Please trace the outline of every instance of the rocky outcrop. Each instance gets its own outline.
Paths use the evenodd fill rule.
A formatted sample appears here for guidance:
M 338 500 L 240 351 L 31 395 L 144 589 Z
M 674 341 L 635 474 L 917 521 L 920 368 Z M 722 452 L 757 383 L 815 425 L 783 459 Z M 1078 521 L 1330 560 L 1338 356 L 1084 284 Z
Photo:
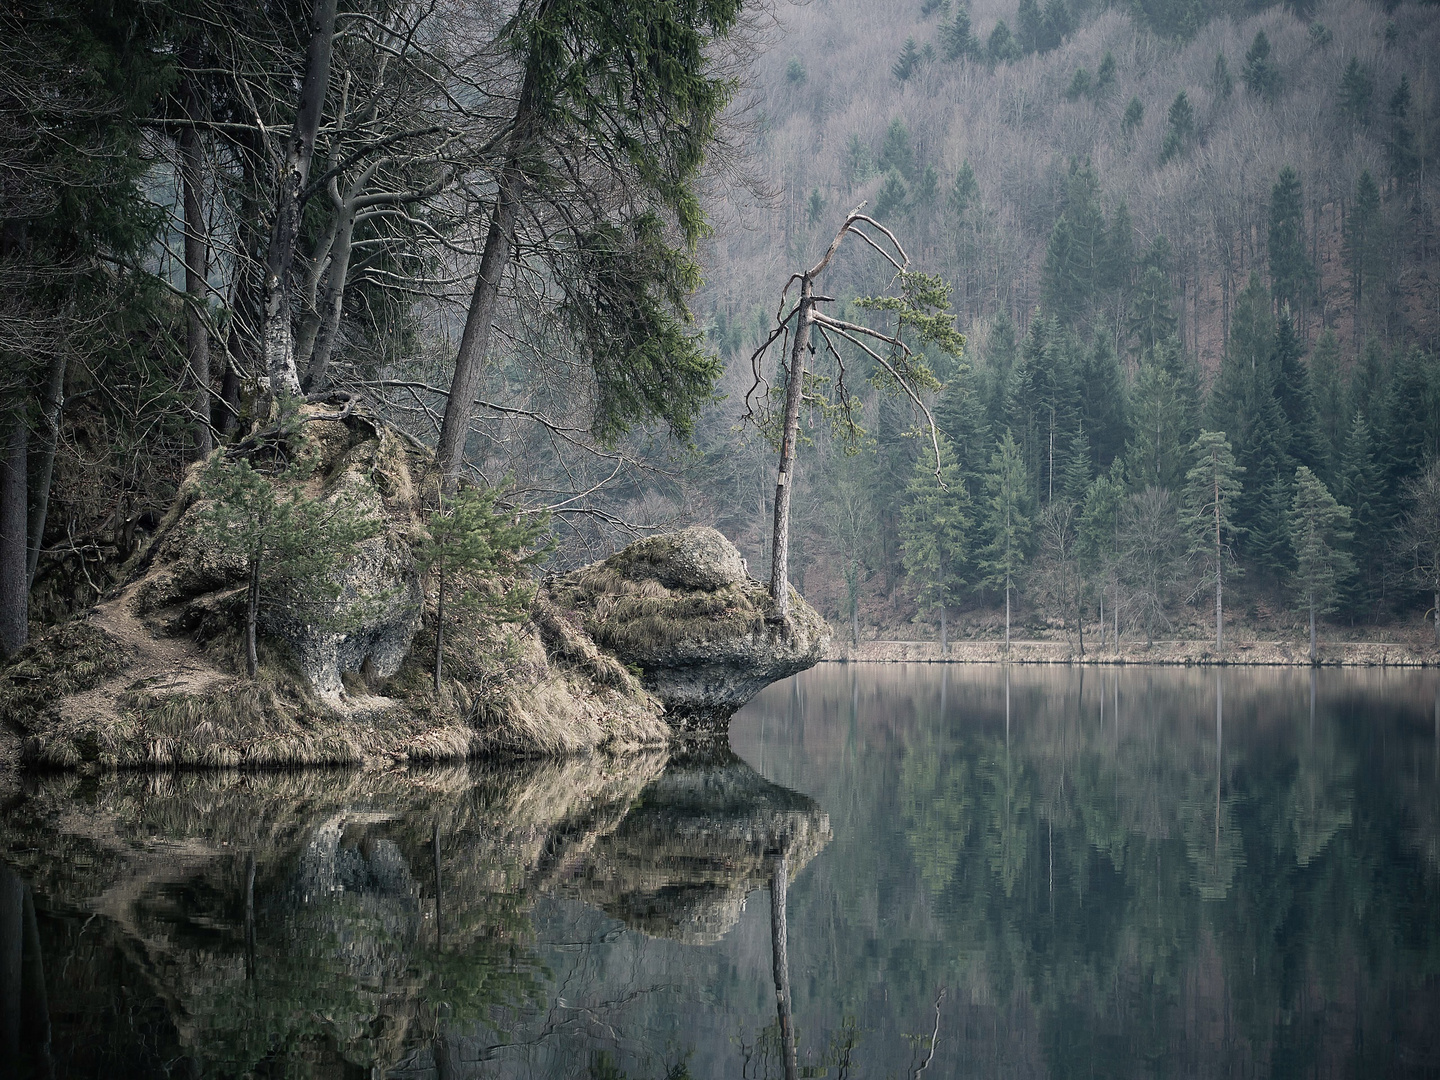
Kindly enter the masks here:
M 642 685 L 664 703 L 669 724 L 681 733 L 724 734 L 731 716 L 765 686 L 813 666 L 822 659 L 829 637 L 829 625 L 792 590 L 790 616 L 779 618 L 765 586 L 747 576 L 739 551 L 721 534 L 712 528 L 696 527 L 639 541 L 605 560 L 546 583 L 542 598 L 596 643 L 639 671 Z
M 777 618 L 765 589 L 747 577 L 739 552 L 714 529 L 697 528 L 635 542 L 611 558 L 540 586 L 528 616 L 498 624 L 459 604 L 447 607 L 445 678 L 437 695 L 432 674 L 436 610 L 433 585 L 414 557 L 428 511 L 420 492 L 435 491 L 432 458 L 393 431 L 353 410 L 337 415 L 309 405 L 283 439 L 282 454 L 311 463 L 301 497 L 322 508 L 337 507 L 360 522 L 365 536 L 326 569 L 331 590 L 260 608 L 261 671 L 255 679 L 244 676 L 243 638 L 248 582 L 247 557 L 216 537 L 217 515 L 203 466 L 196 466 L 124 589 L 76 622 L 37 638 L 0 677 L 0 726 L 26 762 L 58 767 L 279 766 L 460 759 L 485 754 L 557 755 L 662 746 L 677 732 L 724 733 L 730 715 L 766 684 L 809 667 L 823 656 L 827 625 L 795 595 L 789 618 Z M 508 588 L 518 582 L 452 581 L 451 588 Z

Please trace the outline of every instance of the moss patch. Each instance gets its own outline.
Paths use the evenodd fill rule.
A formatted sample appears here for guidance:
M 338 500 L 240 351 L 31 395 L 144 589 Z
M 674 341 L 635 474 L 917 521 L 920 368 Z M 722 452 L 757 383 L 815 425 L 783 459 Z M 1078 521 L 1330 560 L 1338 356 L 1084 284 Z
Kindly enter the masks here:
M 91 689 L 124 670 L 130 661 L 130 650 L 93 623 L 80 619 L 61 625 L 33 640 L 21 650 L 0 677 L 0 721 L 20 732 L 26 732 L 63 697 Z

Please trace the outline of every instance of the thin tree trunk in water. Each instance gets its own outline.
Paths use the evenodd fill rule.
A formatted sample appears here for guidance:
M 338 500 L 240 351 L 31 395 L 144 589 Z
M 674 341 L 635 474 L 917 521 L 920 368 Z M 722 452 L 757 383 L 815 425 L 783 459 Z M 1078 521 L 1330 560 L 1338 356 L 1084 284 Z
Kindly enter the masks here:
M 258 548 L 252 557 L 247 610 L 246 628 L 247 672 L 252 679 L 256 676 L 258 669 L 258 654 L 256 640 L 256 632 L 261 571 L 261 552 Z
M 245 969 L 246 980 L 254 980 L 256 973 L 256 936 L 254 892 L 257 868 L 254 852 L 247 854 L 244 911 Z
M 441 691 L 442 676 L 443 642 L 444 589 L 445 583 L 443 565 L 443 561 L 438 568 L 438 585 L 436 625 L 436 636 L 434 662 L 434 687 L 437 698 Z
M 299 396 L 301 390 L 296 369 L 291 311 L 290 271 L 300 224 L 302 194 L 306 186 L 327 87 L 333 45 L 337 0 L 315 0 L 311 22 L 305 74 L 295 121 L 281 173 L 274 218 L 266 258 L 262 341 L 272 392 Z
M 18 1075 L 20 1068 L 22 1000 L 24 885 L 23 880 L 6 866 L 0 865 L 0 1063 L 8 1067 L 10 1075 Z
M 799 416 L 802 399 L 806 354 L 813 308 L 813 283 L 806 275 L 801 282 L 801 290 L 788 372 L 784 422 L 775 497 L 770 592 L 777 615 L 783 618 L 789 615 L 788 555 L 793 463 L 795 459 Z
M 28 637 L 28 595 L 27 574 L 28 548 L 27 493 L 28 427 L 24 413 L 18 410 L 9 416 L 9 429 L 0 463 L 0 658 L 11 656 L 25 644 Z
M 42 405 L 42 419 L 44 426 L 40 448 L 40 462 L 36 472 L 34 489 L 35 497 L 29 520 L 29 546 L 26 568 L 27 589 L 32 587 L 37 570 L 48 513 L 48 506 L 54 463 L 58 447 L 60 417 L 63 404 L 64 383 L 68 353 L 65 342 L 61 346 L 51 364 L 45 399 Z
M 193 77 L 187 79 L 186 98 L 187 123 L 178 134 L 183 194 L 187 359 L 194 390 L 193 409 L 195 414 L 194 433 L 196 458 L 205 458 L 212 449 L 209 334 L 205 316 L 209 254 L 201 200 L 202 168 L 199 134 L 195 125 L 201 113 L 200 96 Z M 186 66 L 198 67 L 199 59 L 193 48 L 187 49 Z
M 24 994 L 24 1003 L 22 1007 L 22 1029 L 26 1030 L 31 1059 L 40 1075 L 53 1078 L 54 1068 L 51 1058 L 51 1031 L 44 968 L 32 889 L 26 884 L 23 895 L 22 987 Z
M 441 869 L 441 853 L 438 821 L 433 825 L 432 838 L 432 849 L 434 880 L 435 885 L 436 943 L 437 952 L 443 948 L 442 907 L 441 892 L 442 888 Z
M 770 887 L 771 903 L 772 968 L 776 996 L 777 1018 L 782 1046 L 785 1080 L 797 1080 L 799 1074 L 797 1054 L 791 1009 L 791 1000 L 788 968 L 787 923 L 786 906 L 788 878 L 787 858 L 782 852 L 774 860 Z
M 1317 655 L 1316 638 L 1316 621 L 1315 602 L 1312 594 L 1309 606 L 1309 633 L 1310 639 L 1309 658 L 1312 665 L 1316 660 Z
M 1011 634 L 1011 592 L 1010 577 L 1007 570 L 1005 594 L 1006 603 L 1005 644 L 1005 653 L 1007 660 L 1010 654 Z
M 1084 648 L 1083 631 L 1083 611 L 1082 600 L 1079 594 L 1079 589 L 1077 583 L 1077 604 L 1076 615 L 1078 650 L 1079 657 L 1083 658 L 1085 654 Z

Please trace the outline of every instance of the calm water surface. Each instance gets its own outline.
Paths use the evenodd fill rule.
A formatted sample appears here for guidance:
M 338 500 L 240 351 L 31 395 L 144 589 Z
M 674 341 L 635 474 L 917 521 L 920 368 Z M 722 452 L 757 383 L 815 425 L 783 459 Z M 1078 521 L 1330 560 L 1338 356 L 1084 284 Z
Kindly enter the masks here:
M 107 1077 L 785 1077 L 788 1044 L 777 1018 L 776 973 L 789 984 L 796 1075 L 837 1077 L 1220 1076 L 1440 1076 L 1440 678 L 1433 673 L 1116 671 L 828 665 L 770 689 L 734 720 L 730 750 L 632 759 L 390 772 L 27 778 L 0 814 L 0 1076 Z M 783 911 L 772 902 L 778 872 L 789 882 Z

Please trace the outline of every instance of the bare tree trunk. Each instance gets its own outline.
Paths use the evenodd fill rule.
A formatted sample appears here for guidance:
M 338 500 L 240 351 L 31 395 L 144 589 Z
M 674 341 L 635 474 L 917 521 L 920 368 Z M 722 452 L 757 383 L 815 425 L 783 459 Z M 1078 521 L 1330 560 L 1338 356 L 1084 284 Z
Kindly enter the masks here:
M 1437 589 L 1434 594 L 1434 627 L 1436 644 L 1440 646 L 1440 589 Z
M 309 393 L 326 390 L 328 383 L 328 369 L 339 328 L 343 307 L 344 288 L 348 277 L 356 215 L 351 211 L 345 214 L 330 251 L 330 264 L 317 308 L 318 321 L 304 385 Z
M 1010 577 L 1007 570 L 1005 593 L 1006 614 L 1005 623 L 1005 653 L 1007 660 L 1010 654 L 1011 636 L 1011 590 Z
M 940 606 L 940 628 L 941 646 L 942 654 L 948 653 L 948 634 L 946 605 L 942 602 Z
M 261 570 L 262 552 L 258 548 L 252 557 L 250 578 L 247 601 L 246 640 L 247 673 L 252 679 L 256 676 L 258 669 L 258 655 L 256 637 Z
M 793 1024 L 788 966 L 787 925 L 786 905 L 788 878 L 787 859 L 783 852 L 774 859 L 770 888 L 771 902 L 772 968 L 776 996 L 777 1018 L 782 1046 L 785 1080 L 797 1080 L 799 1074 L 797 1052 Z
M 58 448 L 60 418 L 63 405 L 64 382 L 68 358 L 67 343 L 63 341 L 52 360 L 42 410 L 43 432 L 39 449 L 40 458 L 34 481 L 34 504 L 30 509 L 28 551 L 26 567 L 27 590 L 34 584 L 48 513 L 48 504 L 55 460 Z
M 1313 665 L 1316 661 L 1317 655 L 1316 632 L 1316 620 L 1315 601 L 1312 593 L 1309 605 L 1309 659 Z
M 291 311 L 290 271 L 300 224 L 303 192 L 306 186 L 327 87 L 333 45 L 337 0 L 315 0 L 303 82 L 294 127 L 288 144 L 281 177 L 266 260 L 262 340 L 272 393 L 299 396 L 301 389 L 296 368 Z
M 445 579 L 444 579 L 443 561 L 438 567 L 438 587 L 436 625 L 436 636 L 434 660 L 434 689 L 438 698 L 441 691 L 442 679 L 443 638 L 444 596 Z
M 201 198 L 202 168 L 199 133 L 196 127 L 201 111 L 200 96 L 193 76 L 187 80 L 186 95 L 187 123 L 180 130 L 178 138 L 183 192 L 187 359 L 194 390 L 193 409 L 195 414 L 194 433 L 196 458 L 205 458 L 213 447 L 210 386 L 211 381 L 209 335 L 205 314 L 208 281 L 209 251 Z M 187 49 L 186 66 L 198 67 L 199 60 L 192 49 Z
M 0 466 L 0 658 L 9 658 L 26 643 L 28 636 L 28 591 L 27 576 L 28 540 L 27 530 L 28 426 L 24 411 L 18 410 L 11 413 Z
M 783 618 L 789 615 L 788 554 L 793 465 L 796 453 L 800 407 L 802 402 L 805 365 L 813 305 L 813 281 L 805 274 L 802 278 L 798 310 L 787 379 L 787 388 L 782 439 L 775 497 L 770 592 L 777 615 Z
M 520 180 L 519 171 L 512 160 L 502 174 L 481 263 L 457 354 L 454 374 L 444 414 L 437 450 L 437 459 L 445 489 L 454 491 L 464 459 L 472 410 L 488 352 L 501 278 L 510 256 L 511 239 L 519 209 L 518 191 Z
M 1219 468 L 1218 463 L 1213 477 L 1214 483 L 1214 505 L 1216 556 L 1216 645 L 1217 651 L 1223 648 L 1222 565 L 1223 550 L 1221 529 L 1219 478 Z

